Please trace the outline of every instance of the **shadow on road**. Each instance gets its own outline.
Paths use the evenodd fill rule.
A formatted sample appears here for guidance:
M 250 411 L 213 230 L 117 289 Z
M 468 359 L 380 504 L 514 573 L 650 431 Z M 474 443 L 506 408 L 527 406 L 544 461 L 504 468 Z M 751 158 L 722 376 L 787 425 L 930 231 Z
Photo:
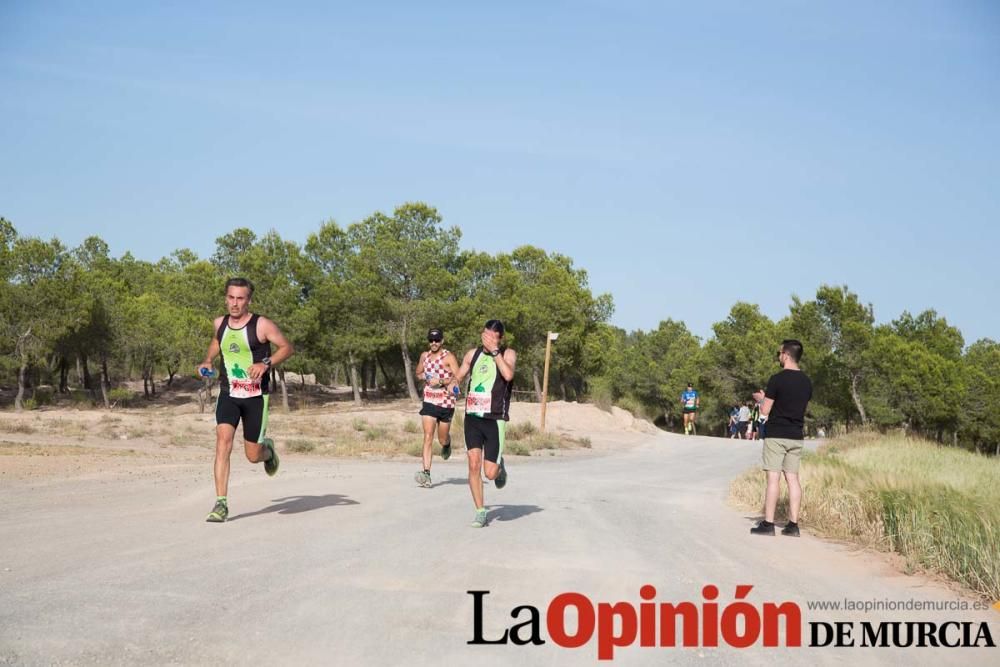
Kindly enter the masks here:
M 439 486 L 448 485 L 468 485 L 468 477 L 460 477 L 458 478 L 452 478 L 432 484 L 431 488 L 435 488 Z
M 539 512 L 543 511 L 543 508 L 535 505 L 489 505 L 488 521 L 510 521 Z
M 230 521 L 270 513 L 295 514 L 328 507 L 359 504 L 358 502 L 343 495 L 335 494 L 329 494 L 321 496 L 295 496 L 273 500 L 274 504 L 266 508 L 253 512 L 240 514 L 228 519 Z

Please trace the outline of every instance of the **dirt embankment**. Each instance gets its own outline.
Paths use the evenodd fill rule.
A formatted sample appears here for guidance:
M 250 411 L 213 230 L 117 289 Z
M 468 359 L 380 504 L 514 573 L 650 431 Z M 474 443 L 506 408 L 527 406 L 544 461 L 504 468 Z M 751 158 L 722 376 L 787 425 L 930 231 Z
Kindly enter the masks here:
M 205 464 L 214 446 L 214 415 L 208 407 L 203 414 L 194 400 L 163 405 L 107 411 L 99 409 L 48 408 L 20 413 L 4 412 L 0 418 L 0 479 L 49 478 L 98 475 L 127 476 L 142 475 L 145 469 L 165 465 Z M 287 412 L 273 406 L 268 429 L 281 451 L 304 456 L 334 456 L 372 458 L 419 456 L 422 433 L 418 406 L 408 401 L 381 401 L 360 407 L 340 401 Z M 581 452 L 621 449 L 658 430 L 617 407 L 608 412 L 591 405 L 558 401 L 547 405 L 547 434 L 539 433 L 540 404 L 515 403 L 511 409 L 512 454 L 561 456 Z M 453 439 L 461 444 L 461 411 L 456 417 Z M 242 435 L 237 431 L 237 448 Z

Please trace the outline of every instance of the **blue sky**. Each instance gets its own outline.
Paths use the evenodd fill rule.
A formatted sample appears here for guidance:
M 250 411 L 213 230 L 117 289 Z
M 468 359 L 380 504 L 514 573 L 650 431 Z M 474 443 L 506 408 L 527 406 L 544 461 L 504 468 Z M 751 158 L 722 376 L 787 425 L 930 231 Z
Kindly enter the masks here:
M 616 324 L 630 329 L 655 327 L 662 318 L 680 319 L 704 337 L 737 299 L 757 303 L 773 318 L 785 315 L 792 293 L 809 298 L 821 283 L 846 284 L 875 306 L 879 321 L 933 307 L 972 339 L 1000 336 L 1000 6 L 989 2 L 655 2 L 598 0 L 569 2 L 250 3 L 7 2 L 0 4 L 0 212 L 25 235 L 56 236 L 71 246 L 94 233 L 111 243 L 112 251 L 154 260 L 182 246 L 208 256 L 216 237 L 241 225 L 301 241 L 326 218 L 346 224 L 409 200 L 427 201 L 464 232 L 464 246 L 494 252 L 529 243 L 569 255 L 589 272 L 593 289 L 614 294 Z

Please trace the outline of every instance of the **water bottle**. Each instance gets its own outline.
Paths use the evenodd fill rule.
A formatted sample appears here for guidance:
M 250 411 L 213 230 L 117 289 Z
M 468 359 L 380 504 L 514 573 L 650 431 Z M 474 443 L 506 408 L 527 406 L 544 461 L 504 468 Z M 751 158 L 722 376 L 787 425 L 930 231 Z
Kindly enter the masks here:
M 202 377 L 209 378 L 214 376 L 215 372 L 213 369 L 200 368 L 200 374 Z

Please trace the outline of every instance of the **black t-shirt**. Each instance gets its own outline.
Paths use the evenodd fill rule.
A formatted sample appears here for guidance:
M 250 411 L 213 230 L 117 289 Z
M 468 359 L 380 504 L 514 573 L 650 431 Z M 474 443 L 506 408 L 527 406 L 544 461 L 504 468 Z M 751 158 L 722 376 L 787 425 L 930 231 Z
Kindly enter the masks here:
M 795 439 L 799 440 L 803 439 L 804 418 L 807 405 L 812 396 L 812 385 L 810 380 L 802 371 L 784 369 L 769 379 L 765 392 L 765 397 L 774 400 L 767 422 L 766 431 L 767 437 Z

